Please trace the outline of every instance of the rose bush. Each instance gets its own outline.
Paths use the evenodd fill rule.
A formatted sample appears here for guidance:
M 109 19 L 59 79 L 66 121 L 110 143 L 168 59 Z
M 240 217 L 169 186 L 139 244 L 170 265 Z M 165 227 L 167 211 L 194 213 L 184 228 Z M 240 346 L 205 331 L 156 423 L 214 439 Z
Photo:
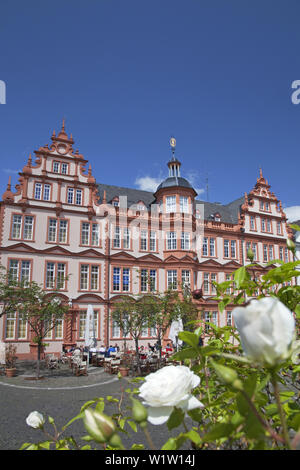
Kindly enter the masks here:
M 180 408 L 184 411 L 188 411 L 197 408 L 203 408 L 203 404 L 194 396 L 190 392 L 200 384 L 200 377 L 196 375 L 186 366 L 176 366 L 170 365 L 146 376 L 145 381 L 140 388 L 139 396 L 144 400 L 143 404 L 147 406 L 148 416 L 148 421 L 153 424 L 157 425 L 165 423 L 168 419 L 175 407 Z
M 252 299 L 247 307 L 236 307 L 232 313 L 236 327 L 239 333 L 243 350 L 248 357 L 255 361 L 273 366 L 289 357 L 292 351 L 291 348 L 292 342 L 295 336 L 295 321 L 291 312 L 285 305 L 276 298 L 270 297 L 266 297 L 258 300 Z

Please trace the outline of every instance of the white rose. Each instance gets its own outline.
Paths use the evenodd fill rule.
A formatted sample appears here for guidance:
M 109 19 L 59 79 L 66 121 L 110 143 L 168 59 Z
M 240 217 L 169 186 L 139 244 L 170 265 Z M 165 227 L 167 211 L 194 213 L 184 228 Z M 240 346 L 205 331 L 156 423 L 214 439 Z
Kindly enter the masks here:
M 140 397 L 144 400 L 143 404 L 148 406 L 148 421 L 153 424 L 157 425 L 165 423 L 168 419 L 172 412 L 174 407 L 180 408 L 186 411 L 199 407 L 203 408 L 204 406 L 200 401 L 191 394 L 191 390 L 199 385 L 201 379 L 191 371 L 188 367 L 182 366 L 175 366 L 171 365 L 163 368 L 154 373 L 149 374 L 140 388 Z
M 237 307 L 232 311 L 235 325 L 240 335 L 242 346 L 246 355 L 253 360 L 273 366 L 289 357 L 291 353 L 291 346 L 295 333 L 295 320 L 290 310 L 282 303 L 278 299 L 271 297 L 266 297 L 259 300 L 252 299 L 247 307 Z
M 30 413 L 26 419 L 26 421 L 27 425 L 28 425 L 36 429 L 37 429 L 43 426 L 45 422 L 43 415 L 36 411 L 34 411 Z

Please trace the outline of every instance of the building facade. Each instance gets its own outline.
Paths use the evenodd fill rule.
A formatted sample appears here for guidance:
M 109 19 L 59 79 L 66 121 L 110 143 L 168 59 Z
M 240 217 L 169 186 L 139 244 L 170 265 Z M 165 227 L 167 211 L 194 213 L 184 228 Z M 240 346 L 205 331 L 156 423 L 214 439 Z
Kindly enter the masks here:
M 233 271 L 247 262 L 247 250 L 251 247 L 263 273 L 265 269 L 264 264 L 274 259 L 291 260 L 290 252 L 286 249 L 286 238 L 292 236 L 280 202 L 272 192 L 261 171 L 253 189 L 242 197 L 226 205 L 197 200 L 197 193 L 188 181 L 180 175 L 181 164 L 175 156 L 175 140 L 171 139 L 172 156 L 168 163 L 169 175 L 158 187 L 155 193 L 97 183 L 90 166 L 83 155 L 73 149 L 74 139 L 66 133 L 64 122 L 61 131 L 52 135 L 51 142 L 35 151 L 35 158 L 30 157 L 19 175 L 19 181 L 13 193 L 10 179 L 0 205 L 1 217 L 0 242 L 1 265 L 8 269 L 15 279 L 35 280 L 50 292 L 59 287 L 59 297 L 69 305 L 69 312 L 45 340 L 49 345 L 46 352 L 60 353 L 63 347 L 84 342 L 85 319 L 88 303 L 94 307 L 97 344 L 123 344 L 122 331 L 111 321 L 111 313 L 116 302 L 126 295 L 134 296 L 151 291 L 163 292 L 169 288 L 181 290 L 187 284 L 192 291 L 202 288 L 204 298 L 195 301 L 204 314 L 198 321 L 209 319 L 219 325 L 232 325 L 231 308 L 220 314 L 216 302 L 209 299 L 214 293 L 213 281 L 220 282 L 230 279 Z M 16 313 L 0 318 L 0 336 L 3 342 L 16 342 L 18 358 L 33 358 L 37 352 L 29 326 Z M 146 328 L 141 338 L 146 344 L 155 340 L 155 331 Z

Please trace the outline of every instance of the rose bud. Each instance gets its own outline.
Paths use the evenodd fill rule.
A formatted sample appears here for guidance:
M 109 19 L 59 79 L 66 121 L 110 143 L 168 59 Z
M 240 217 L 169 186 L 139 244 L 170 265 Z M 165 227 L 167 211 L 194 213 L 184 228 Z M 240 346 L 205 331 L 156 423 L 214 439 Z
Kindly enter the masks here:
M 106 415 L 97 411 L 90 409 L 85 409 L 85 415 L 83 419 L 84 425 L 87 430 L 94 440 L 101 443 L 105 442 L 111 438 L 115 432 L 116 428 L 114 423 L 112 419 Z
M 203 297 L 203 293 L 202 289 L 197 289 L 192 292 L 193 298 L 197 300 L 202 298 Z
M 133 418 L 136 422 L 141 423 L 147 420 L 148 414 L 148 413 L 146 409 L 142 404 L 141 402 L 133 398 L 132 397 L 133 406 L 132 410 L 132 414 Z

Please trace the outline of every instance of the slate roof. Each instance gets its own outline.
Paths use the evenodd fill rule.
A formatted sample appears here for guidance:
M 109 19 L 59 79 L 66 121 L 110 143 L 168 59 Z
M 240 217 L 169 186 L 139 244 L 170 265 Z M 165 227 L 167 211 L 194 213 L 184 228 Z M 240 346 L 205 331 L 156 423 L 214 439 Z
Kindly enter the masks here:
M 179 186 L 183 187 L 192 188 L 191 184 L 186 179 L 182 177 L 172 176 L 173 177 L 168 177 L 158 186 L 157 191 L 162 188 L 172 187 L 175 186 Z
M 155 199 L 152 192 L 135 189 L 103 184 L 98 184 L 98 193 L 102 202 L 104 191 L 106 191 L 106 202 L 110 204 L 114 197 L 126 196 L 128 207 L 136 204 L 140 201 L 143 201 L 148 210 L 153 202 L 155 204 Z M 204 204 L 204 216 L 205 220 L 213 220 L 212 215 L 219 213 L 222 222 L 234 224 L 238 224 L 238 216 L 241 206 L 244 202 L 244 196 L 243 196 L 226 205 L 225 205 L 203 201 L 196 199 L 196 202 Z

